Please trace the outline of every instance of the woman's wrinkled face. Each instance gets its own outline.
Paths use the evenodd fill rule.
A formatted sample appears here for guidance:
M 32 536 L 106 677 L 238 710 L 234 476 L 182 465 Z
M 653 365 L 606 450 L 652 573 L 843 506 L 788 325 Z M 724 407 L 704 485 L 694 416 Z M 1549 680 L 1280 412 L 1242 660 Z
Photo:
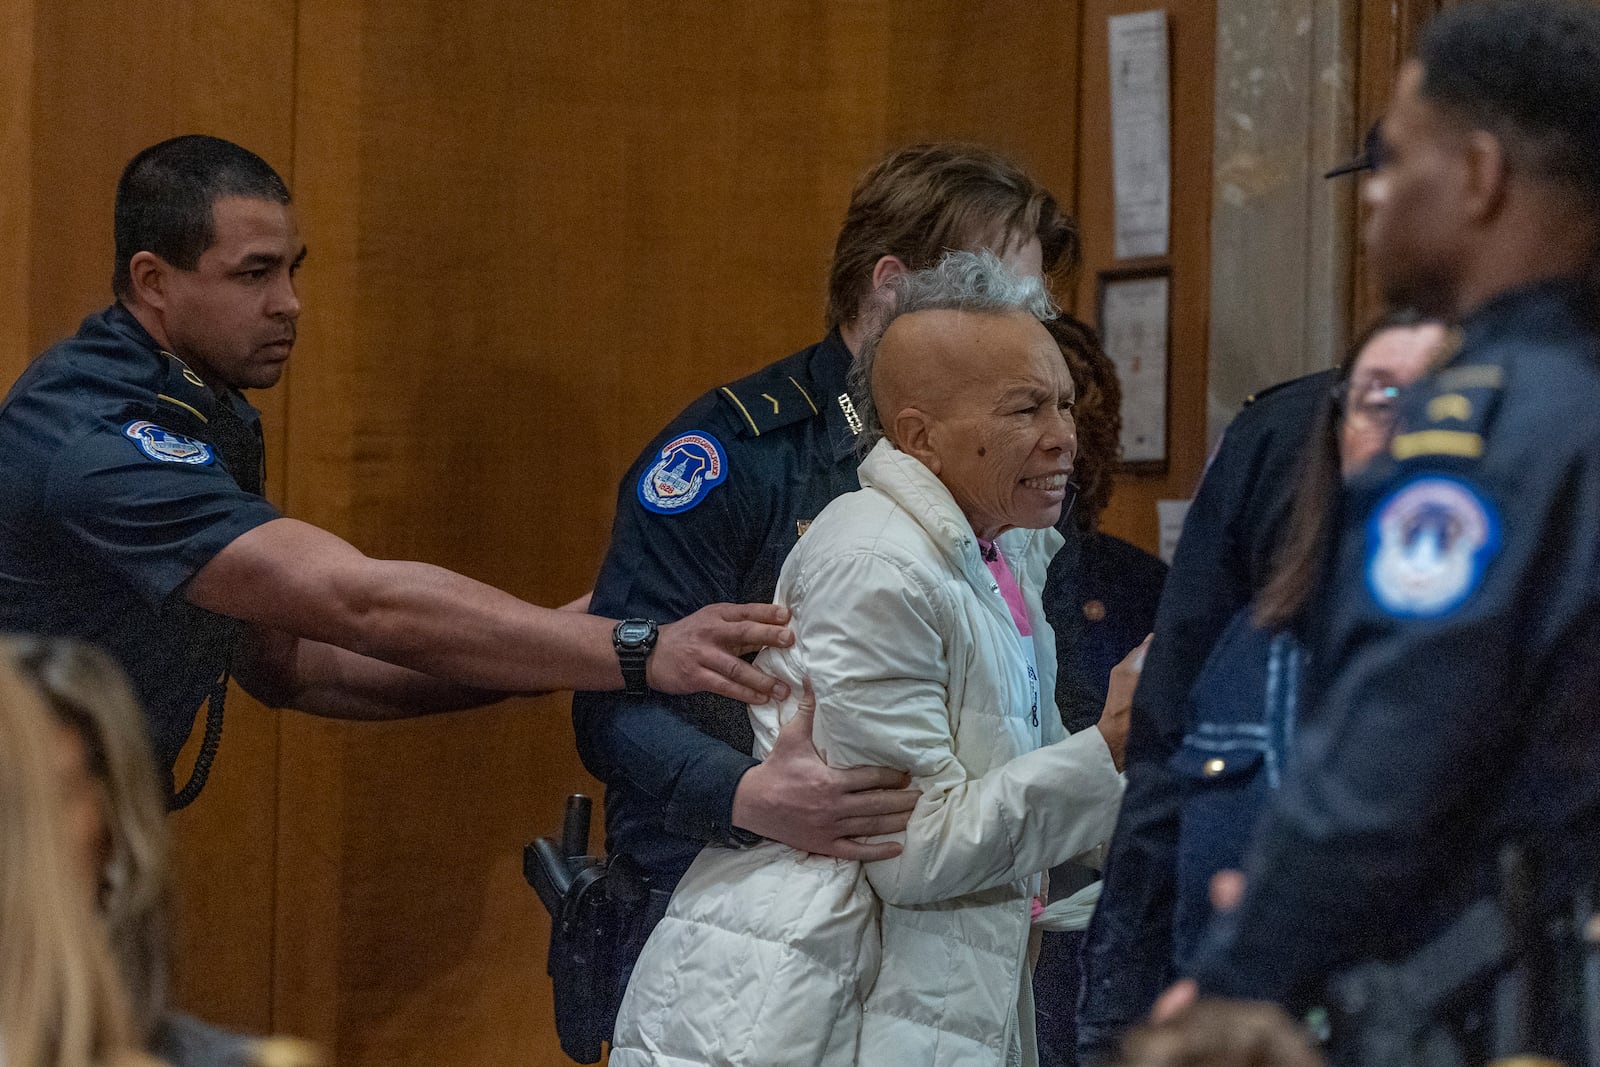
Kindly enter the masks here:
M 88 889 L 97 892 L 110 850 L 110 835 L 105 816 L 104 788 L 90 771 L 88 748 L 79 733 L 67 725 L 56 723 L 52 725 L 52 758 L 63 811 L 63 822 L 67 835 L 67 845 Z
M 1076 397 L 1072 378 L 1052 338 L 1038 321 L 1023 312 L 1009 315 L 967 316 L 960 325 L 970 371 L 958 392 L 940 407 L 929 437 L 937 453 L 936 471 L 980 537 L 987 540 L 1011 528 L 1043 528 L 1056 524 L 1065 499 L 1077 445 L 1073 409 Z
M 1444 342 L 1445 328 L 1438 323 L 1384 328 L 1371 337 L 1358 355 L 1346 384 L 1340 430 L 1341 473 L 1347 479 L 1362 470 L 1389 444 L 1398 408 L 1399 391 L 1419 379 Z

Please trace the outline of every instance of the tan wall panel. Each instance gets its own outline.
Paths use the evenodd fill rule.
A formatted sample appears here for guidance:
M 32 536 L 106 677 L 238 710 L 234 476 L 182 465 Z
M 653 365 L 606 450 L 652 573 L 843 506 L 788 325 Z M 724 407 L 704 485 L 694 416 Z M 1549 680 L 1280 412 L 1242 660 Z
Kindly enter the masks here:
M 359 104 L 361 89 L 361 7 L 355 3 L 302 0 L 295 39 L 297 77 L 294 110 L 297 206 L 308 255 L 300 275 L 302 314 L 296 354 L 288 373 L 285 511 L 343 536 L 350 534 L 350 471 L 353 445 L 352 354 L 361 331 L 355 312 L 359 292 Z M 276 903 L 273 951 L 272 1022 L 277 1030 L 332 1045 L 337 1041 L 343 955 L 339 936 L 345 857 L 343 824 L 347 738 L 358 742 L 362 735 L 348 726 L 288 711 L 282 718 L 278 770 Z
M 34 36 L 34 3 L 29 0 L 17 0 L 8 6 L 5 19 L 0 22 L 0 233 L 8 236 L 0 245 L 0 382 L 7 388 L 33 355 L 29 331 L 32 246 L 32 176 Z
M 1078 286 L 1078 306 L 1091 321 L 1096 312 L 1097 271 L 1162 264 L 1171 268 L 1171 361 L 1169 371 L 1168 470 L 1163 476 L 1122 476 L 1102 522 L 1107 530 L 1153 551 L 1157 549 L 1156 499 L 1191 497 L 1206 459 L 1205 403 L 1207 326 L 1210 285 L 1210 228 L 1213 74 L 1215 6 L 1212 0 L 1182 0 L 1165 5 L 1169 14 L 1172 99 L 1171 239 L 1169 256 L 1150 260 L 1114 260 L 1107 17 L 1151 8 L 1145 0 L 1086 0 L 1084 7 L 1079 153 L 1080 161 L 1079 207 L 1085 236 L 1085 262 Z
M 977 6 L 957 0 L 903 0 L 894 7 L 895 17 L 884 58 L 868 60 L 887 67 L 891 81 L 889 143 L 908 143 L 921 140 L 963 139 L 983 143 L 1010 155 L 1050 191 L 1069 212 L 1076 207 L 1080 3 L 1041 4 L 1030 0 L 1006 0 Z M 1069 278 L 1062 282 L 1059 298 L 1070 308 L 1075 298 Z
M 292 159 L 293 0 L 238 5 L 222 0 L 148 0 L 115 4 L 38 4 L 33 27 L 34 81 L 31 108 L 30 279 L 16 291 L 27 293 L 26 340 L 28 356 L 75 328 L 80 318 L 110 302 L 112 202 L 116 177 L 134 151 L 184 131 L 228 136 L 262 154 L 289 176 Z M 276 719 L 239 695 L 231 703 L 226 739 L 210 784 L 199 803 L 175 820 L 183 913 L 176 950 L 179 1002 L 220 1022 L 261 1029 L 269 1024 L 276 739 Z M 264 411 L 269 433 L 269 465 L 281 485 L 281 391 L 254 398 Z M 6 34 L 14 36 L 25 23 L 8 21 Z

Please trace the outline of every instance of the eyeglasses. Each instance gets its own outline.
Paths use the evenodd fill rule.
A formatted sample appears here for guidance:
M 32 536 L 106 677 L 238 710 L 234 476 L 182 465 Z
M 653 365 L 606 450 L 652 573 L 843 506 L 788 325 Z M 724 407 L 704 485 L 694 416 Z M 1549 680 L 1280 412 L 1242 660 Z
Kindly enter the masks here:
M 1325 173 L 1324 178 L 1333 178 L 1341 175 L 1361 172 L 1376 171 L 1382 168 L 1386 161 L 1385 147 L 1381 130 L 1381 122 L 1376 122 L 1368 129 L 1363 142 L 1362 151 L 1353 159 Z
M 1333 399 L 1347 422 L 1363 423 L 1368 427 L 1385 431 L 1391 430 L 1397 420 L 1400 392 L 1400 387 L 1382 379 L 1352 380 L 1348 379 L 1333 387 Z

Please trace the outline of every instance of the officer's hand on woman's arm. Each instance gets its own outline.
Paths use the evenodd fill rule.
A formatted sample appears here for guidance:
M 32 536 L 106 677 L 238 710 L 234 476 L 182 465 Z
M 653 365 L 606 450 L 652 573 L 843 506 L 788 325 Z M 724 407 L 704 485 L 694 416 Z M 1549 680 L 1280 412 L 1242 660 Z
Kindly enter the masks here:
M 837 770 L 824 762 L 811 742 L 816 701 L 808 680 L 795 717 L 781 727 L 770 755 L 741 777 L 733 799 L 733 825 L 805 852 L 868 862 L 899 856 L 903 848 L 899 842 L 862 842 L 859 838 L 903 832 L 921 792 L 906 788 L 910 776 L 894 769 L 866 767 Z
M 428 564 L 370 559 L 342 539 L 306 523 L 284 517 L 258 526 L 239 536 L 198 571 L 186 588 L 187 601 L 207 610 L 353 652 L 462 686 L 501 692 L 534 693 L 565 689 L 619 689 L 623 679 L 610 636 L 614 620 L 538 607 L 485 584 Z M 787 611 L 775 605 L 710 605 L 678 622 L 661 627 L 657 645 L 647 664 L 648 684 L 667 693 L 711 692 L 754 703 L 788 693 L 785 687 L 738 657 L 763 646 L 792 644 Z

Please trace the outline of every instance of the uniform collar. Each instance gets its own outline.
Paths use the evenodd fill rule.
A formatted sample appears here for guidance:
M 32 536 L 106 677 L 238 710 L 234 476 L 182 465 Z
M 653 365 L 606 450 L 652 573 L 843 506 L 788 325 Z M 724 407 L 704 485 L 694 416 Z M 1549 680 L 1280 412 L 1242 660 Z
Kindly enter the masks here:
M 1498 294 L 1476 308 L 1461 321 L 1462 349 L 1474 352 L 1503 341 L 1514 340 L 1521 344 L 1559 343 L 1590 336 L 1594 328 L 1593 295 L 1581 279 L 1550 279 Z
M 858 422 L 854 427 L 850 421 L 856 410 L 850 401 L 847 376 L 854 358 L 844 343 L 838 330 L 834 329 L 815 348 L 808 368 L 811 379 L 820 394 L 816 399 L 822 406 L 835 461 L 844 461 L 855 452 Z
M 178 357 L 164 350 L 137 318 L 119 300 L 105 312 L 103 318 L 108 327 L 161 363 L 158 392 L 161 398 L 199 418 L 202 423 L 209 423 L 220 404 L 226 402 L 235 413 L 247 422 L 259 420 L 258 411 L 235 389 L 230 388 L 220 397 L 205 383 L 201 376 Z
M 153 355 L 160 355 L 162 351 L 161 347 L 132 312 L 119 301 L 105 311 L 101 317 L 109 328 Z

